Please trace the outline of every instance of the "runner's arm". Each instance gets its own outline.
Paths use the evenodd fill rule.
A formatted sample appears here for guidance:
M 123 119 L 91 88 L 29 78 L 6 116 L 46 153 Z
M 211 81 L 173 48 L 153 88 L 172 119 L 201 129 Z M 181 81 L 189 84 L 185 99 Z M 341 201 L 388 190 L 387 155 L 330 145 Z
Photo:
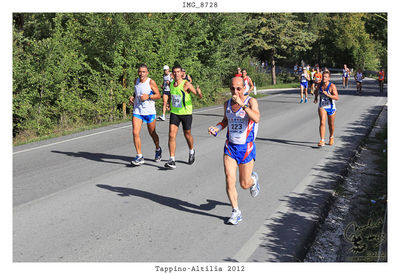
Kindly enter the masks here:
M 260 121 L 260 114 L 257 100 L 255 98 L 251 98 L 249 101 L 249 107 L 244 109 L 247 114 L 248 114 L 249 118 L 250 119 L 257 123 Z M 243 105 L 242 107 L 244 107 Z
M 227 100 L 224 104 L 224 117 L 222 121 L 220 122 L 215 126 L 211 126 L 208 128 L 208 132 L 210 135 L 217 136 L 217 134 L 223 130 L 228 124 L 228 121 L 226 115 L 227 102 L 228 102 Z
M 202 96 L 202 93 L 198 85 L 196 89 L 194 87 L 190 82 L 186 81 L 184 85 L 184 87 L 185 91 L 190 92 L 191 92 L 195 95 L 197 95 L 201 100 Z
M 254 85 L 252 80 L 249 76 L 249 82 L 250 88 L 248 92 L 249 92 L 250 95 L 250 92 L 254 90 Z
M 332 83 L 330 89 L 329 93 L 330 92 L 331 94 L 330 95 L 325 91 L 323 91 L 324 95 L 328 97 L 333 100 L 339 100 L 339 98 L 336 86 Z

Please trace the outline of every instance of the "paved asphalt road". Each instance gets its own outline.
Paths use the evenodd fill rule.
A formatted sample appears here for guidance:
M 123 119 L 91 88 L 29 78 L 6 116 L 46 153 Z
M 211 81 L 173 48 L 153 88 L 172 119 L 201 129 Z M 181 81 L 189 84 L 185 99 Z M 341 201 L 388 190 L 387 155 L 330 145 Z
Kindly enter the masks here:
M 252 198 L 247 190 L 239 190 L 239 203 L 244 219 L 238 226 L 226 225 L 231 210 L 225 191 L 222 157 L 225 133 L 215 138 L 208 135 L 207 128 L 222 120 L 222 105 L 196 110 L 192 130 L 195 142 L 196 162 L 191 166 L 187 164 L 188 149 L 180 129 L 177 141 L 177 170 L 164 170 L 164 165 L 169 156 L 167 146 L 168 122 L 157 122 L 157 131 L 160 137 L 163 154 L 161 163 L 153 162 L 154 148 L 146 129 L 141 130 L 142 148 L 146 162 L 142 167 L 130 167 L 134 153 L 130 122 L 14 148 L 13 157 L 13 261 L 18 262 L 54 262 L 81 261 L 98 262 L 204 262 L 245 261 L 294 261 L 299 253 L 298 245 L 307 239 L 310 223 L 314 224 L 320 210 L 344 166 L 387 102 L 386 89 L 384 95 L 379 94 L 375 80 L 365 80 L 363 96 L 355 95 L 355 83 L 351 80 L 349 89 L 342 89 L 337 75 L 332 77 L 339 90 L 340 99 L 337 103 L 335 146 L 315 147 L 319 139 L 317 108 L 314 103 L 299 104 L 299 90 L 268 91 L 269 96 L 259 99 L 261 118 L 257 140 L 257 159 L 255 167 L 260 179 L 261 191 L 258 197 Z

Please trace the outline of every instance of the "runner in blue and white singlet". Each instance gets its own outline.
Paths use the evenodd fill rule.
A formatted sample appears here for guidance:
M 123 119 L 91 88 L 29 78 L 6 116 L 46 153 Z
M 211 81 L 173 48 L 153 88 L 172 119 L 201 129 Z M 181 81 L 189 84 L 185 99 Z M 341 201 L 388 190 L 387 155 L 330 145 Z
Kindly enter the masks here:
M 258 129 L 258 124 L 251 120 L 249 118 L 245 111 L 241 108 L 235 112 L 231 109 L 232 99 L 229 98 L 226 110 L 226 116 L 228 120 L 228 126 L 227 139 L 230 143 L 237 144 L 244 144 L 249 143 L 254 141 L 256 137 Z M 245 99 L 244 104 L 247 106 L 249 101 L 252 97 L 249 96 Z
M 335 84 L 330 82 L 330 71 L 324 71 L 322 75 L 322 81 L 319 85 L 315 95 L 314 103 L 317 104 L 318 102 L 318 113 L 320 121 L 319 126 L 320 140 L 318 146 L 320 147 L 325 145 L 326 120 L 328 120 L 329 132 L 330 133 L 329 140 L 329 145 L 334 145 L 334 130 L 335 128 L 334 123 L 336 115 L 336 102 L 339 98 L 338 92 Z
M 226 184 L 226 191 L 232 207 L 232 214 L 227 223 L 236 224 L 242 220 L 242 215 L 238 205 L 238 194 L 236 188 L 236 176 L 238 168 L 239 170 L 239 180 L 240 186 L 244 189 L 249 189 L 252 197 L 256 197 L 260 191 L 260 187 L 258 175 L 253 170 L 256 154 L 255 141 L 258 130 L 258 124 L 260 120 L 260 114 L 257 99 L 244 95 L 245 89 L 245 84 L 243 78 L 239 77 L 234 77 L 231 81 L 231 89 L 232 98 L 224 103 L 224 117 L 222 121 L 215 126 L 211 126 L 208 130 L 209 134 L 215 136 L 226 127 L 228 128 L 227 133 L 227 138 L 224 148 L 224 168 Z
M 328 115 L 333 115 L 336 111 L 336 107 L 335 100 L 332 99 L 328 97 L 322 93 L 323 91 L 322 85 L 320 85 L 319 90 L 319 108 L 321 108 L 325 109 Z M 330 82 L 327 87 L 325 91 L 330 95 L 331 95 L 330 91 L 330 87 L 332 83 Z

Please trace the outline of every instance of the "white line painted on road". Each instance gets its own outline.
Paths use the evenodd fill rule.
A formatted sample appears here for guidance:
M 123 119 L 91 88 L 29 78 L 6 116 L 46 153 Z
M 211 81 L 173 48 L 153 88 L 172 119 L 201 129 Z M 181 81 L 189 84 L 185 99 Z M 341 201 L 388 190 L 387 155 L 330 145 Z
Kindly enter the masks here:
M 108 130 L 95 133 L 82 136 L 69 139 L 53 143 L 40 146 L 24 150 L 18 151 L 13 153 L 14 155 L 19 153 L 26 152 L 30 151 L 47 147 L 54 145 L 61 144 L 67 142 L 76 140 L 88 137 L 113 131 L 129 127 L 131 127 L 131 125 L 126 125 L 128 126 L 124 126 L 116 128 L 115 128 Z

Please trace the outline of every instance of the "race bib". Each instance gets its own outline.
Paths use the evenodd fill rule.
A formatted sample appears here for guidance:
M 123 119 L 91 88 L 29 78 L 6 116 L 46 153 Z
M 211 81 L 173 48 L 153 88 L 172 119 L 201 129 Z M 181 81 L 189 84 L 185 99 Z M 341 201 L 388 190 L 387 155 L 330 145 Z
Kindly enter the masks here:
M 233 133 L 242 133 L 243 131 L 243 123 L 231 123 L 229 129 L 230 132 Z
M 331 105 L 331 103 L 329 99 L 325 98 L 323 98 L 321 102 L 322 107 L 326 107 Z
M 172 105 L 176 108 L 182 108 L 182 97 L 179 95 L 174 94 L 172 95 L 171 96 Z

